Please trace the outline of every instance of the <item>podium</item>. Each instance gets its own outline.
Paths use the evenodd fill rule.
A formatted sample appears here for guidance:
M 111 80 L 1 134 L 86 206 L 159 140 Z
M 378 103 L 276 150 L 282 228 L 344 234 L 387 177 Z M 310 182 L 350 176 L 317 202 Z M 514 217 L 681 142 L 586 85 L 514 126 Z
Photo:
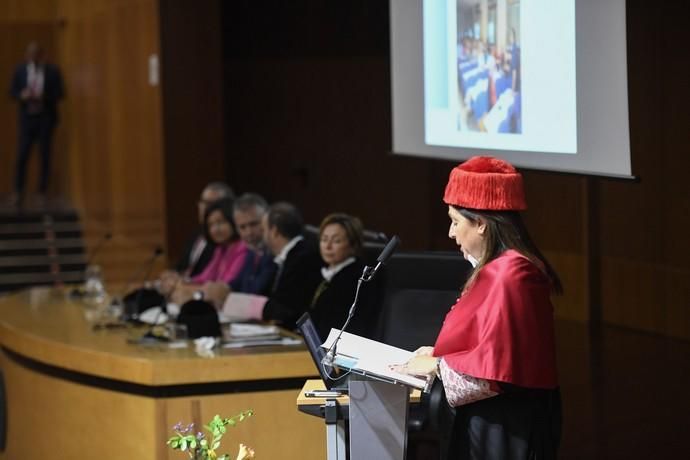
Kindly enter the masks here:
M 409 403 L 410 399 L 408 387 L 362 376 L 356 375 L 348 383 L 350 402 L 349 413 L 350 459 L 371 459 L 404 460 L 407 442 L 407 426 Z
M 336 459 L 341 460 L 347 458 L 346 453 L 348 440 L 350 440 L 350 459 L 365 458 L 380 458 L 375 457 L 359 456 L 352 455 L 353 444 L 359 444 L 358 437 L 352 438 L 352 432 L 353 428 L 350 421 L 351 399 L 348 395 L 330 398 L 312 397 L 306 397 L 305 393 L 315 390 L 325 390 L 324 381 L 312 379 L 306 381 L 296 401 L 299 411 L 309 415 L 323 418 L 326 425 L 326 431 L 327 459 L 332 460 Z M 375 417 L 364 421 L 360 418 L 360 422 L 353 422 L 358 426 L 354 429 L 367 429 L 380 432 L 377 426 L 387 426 L 386 421 Z M 409 397 L 406 404 L 411 405 L 419 403 L 421 398 L 421 393 L 418 389 L 411 392 L 406 391 Z M 402 430 L 396 431 L 405 435 L 402 447 L 406 446 L 407 438 L 407 431 L 406 426 L 402 424 Z M 406 408 L 405 414 L 399 416 L 399 420 L 403 419 L 407 422 L 409 412 Z M 405 458 L 402 456 L 392 457 L 385 455 L 381 458 Z M 355 445 L 355 454 L 362 454 Z M 403 385 L 396 387 L 404 389 Z M 376 392 L 376 388 L 371 391 Z
M 327 448 L 329 460 L 346 458 L 346 443 L 349 434 L 349 459 L 401 460 L 405 458 L 407 439 L 407 428 L 411 389 L 428 391 L 433 379 L 425 379 L 398 373 L 389 369 L 390 364 L 404 363 L 413 356 L 411 352 L 344 332 L 338 342 L 334 365 L 349 372 L 348 396 L 327 399 L 307 398 L 304 394 L 309 386 L 314 390 L 313 383 L 305 386 L 298 400 L 298 407 L 304 412 L 324 417 L 327 427 Z M 339 331 L 333 330 L 322 347 L 327 349 L 331 347 Z M 413 392 L 414 400 L 419 401 L 420 391 Z M 304 407 L 319 404 L 318 411 Z M 349 432 L 345 428 L 345 420 L 349 426 Z

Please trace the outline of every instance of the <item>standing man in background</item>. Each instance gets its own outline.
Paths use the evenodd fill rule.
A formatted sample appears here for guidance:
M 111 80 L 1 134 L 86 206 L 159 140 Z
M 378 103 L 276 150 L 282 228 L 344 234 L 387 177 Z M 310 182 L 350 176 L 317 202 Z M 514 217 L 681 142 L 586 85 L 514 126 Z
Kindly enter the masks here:
M 28 45 L 26 53 L 26 62 L 18 66 L 13 75 L 9 94 L 18 102 L 18 133 L 17 156 L 15 175 L 14 192 L 11 197 L 11 204 L 18 205 L 23 201 L 25 189 L 26 169 L 31 149 L 34 143 L 38 142 L 41 159 L 41 167 L 39 187 L 39 205 L 44 201 L 48 186 L 51 162 L 51 148 L 53 132 L 58 123 L 58 114 L 57 105 L 64 95 L 63 80 L 59 69 L 55 66 L 46 62 L 44 50 L 39 44 L 33 42 Z

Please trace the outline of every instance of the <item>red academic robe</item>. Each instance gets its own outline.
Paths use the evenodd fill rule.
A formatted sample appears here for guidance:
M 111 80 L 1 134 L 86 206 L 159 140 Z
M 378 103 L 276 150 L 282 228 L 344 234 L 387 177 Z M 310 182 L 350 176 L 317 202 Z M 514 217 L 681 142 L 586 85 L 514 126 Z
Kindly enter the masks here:
M 550 301 L 550 283 L 541 270 L 525 257 L 513 250 L 508 250 L 484 266 L 470 287 L 458 300 L 447 315 L 434 347 L 434 356 L 442 357 L 453 370 L 473 377 L 512 384 L 524 388 L 553 389 L 558 387 L 553 319 L 553 307 Z

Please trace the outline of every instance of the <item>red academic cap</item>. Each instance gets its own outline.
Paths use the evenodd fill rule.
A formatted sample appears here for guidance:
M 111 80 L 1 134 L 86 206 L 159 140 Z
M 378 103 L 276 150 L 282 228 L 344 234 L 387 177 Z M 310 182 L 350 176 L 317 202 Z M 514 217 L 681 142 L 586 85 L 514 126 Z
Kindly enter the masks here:
M 511 164 L 498 158 L 482 156 L 476 156 L 469 159 L 452 170 L 445 190 L 444 201 L 447 204 L 465 208 L 481 210 L 523 210 L 527 208 L 523 186 L 522 176 Z

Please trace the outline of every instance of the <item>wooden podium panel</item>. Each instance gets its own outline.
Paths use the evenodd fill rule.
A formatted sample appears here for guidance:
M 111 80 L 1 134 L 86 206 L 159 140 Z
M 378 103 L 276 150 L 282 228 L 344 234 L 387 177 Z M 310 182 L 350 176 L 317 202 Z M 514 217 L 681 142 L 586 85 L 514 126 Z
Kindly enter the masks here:
M 212 358 L 198 357 L 192 348 L 170 349 L 165 345 L 145 346 L 126 343 L 131 330 L 93 330 L 86 318 L 91 308 L 80 302 L 67 300 L 62 291 L 37 288 L 0 299 L 0 367 L 5 381 L 8 424 L 6 450 L 0 453 L 0 459 L 29 458 L 80 458 L 94 456 L 103 459 L 179 459 L 181 454 L 164 445 L 175 422 L 194 422 L 198 429 L 216 414 L 230 416 L 247 409 L 254 409 L 255 415 L 229 431 L 222 443 L 222 451 L 235 455 L 239 442 L 251 445 L 261 458 L 321 459 L 325 448 L 325 428 L 320 420 L 300 414 L 295 407 L 295 398 L 306 380 L 315 376 L 316 370 L 304 346 L 222 350 Z

